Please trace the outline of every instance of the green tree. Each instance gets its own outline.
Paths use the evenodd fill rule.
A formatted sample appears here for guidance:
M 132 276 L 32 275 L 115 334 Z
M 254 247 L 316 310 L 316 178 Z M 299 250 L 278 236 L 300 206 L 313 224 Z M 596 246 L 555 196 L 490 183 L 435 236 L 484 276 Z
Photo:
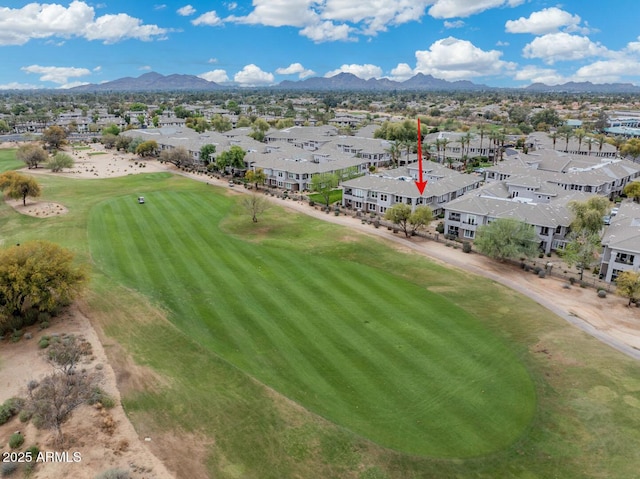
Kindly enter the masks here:
M 147 140 L 149 141 L 144 141 L 137 146 L 135 150 L 135 153 L 143 157 L 152 156 L 156 154 L 158 150 L 158 143 L 154 140 Z
M 541 131 L 538 125 L 543 123 L 546 125 L 553 127 L 561 125 L 562 121 L 554 109 L 545 109 L 540 111 L 533 114 L 531 118 L 531 123 L 536 130 Z
M 216 165 L 220 171 L 224 171 L 227 167 L 236 168 L 244 168 L 244 157 L 247 152 L 240 147 L 234 144 L 230 149 L 219 154 L 216 160 Z
M 580 280 L 582 280 L 585 269 L 590 269 L 597 261 L 599 257 L 598 253 L 600 249 L 600 240 L 599 235 L 585 229 L 571 232 L 567 239 L 569 239 L 562 254 L 562 258 L 566 261 L 569 266 L 576 265 L 580 272 Z
M 501 261 L 508 259 L 522 257 L 530 257 L 536 254 L 538 250 L 539 239 L 535 232 L 533 226 L 529 225 L 522 221 L 508 218 L 500 218 L 486 225 L 483 225 L 478 228 L 477 234 L 474 244 L 478 251 L 481 253 Z
M 2 134 L 7 133 L 12 130 L 11 129 L 8 124 L 4 119 L 0 119 L 0 133 Z
M 244 128 L 249 127 L 252 125 L 251 121 L 248 117 L 244 116 L 241 116 L 236 123 L 236 128 Z
M 211 126 L 215 131 L 220 132 L 224 132 L 228 131 L 232 129 L 232 125 L 231 121 L 227 118 L 217 113 L 211 121 Z
M 47 167 L 51 169 L 52 172 L 59 172 L 66 168 L 71 168 L 75 165 L 73 158 L 67 154 L 59 152 L 47 162 Z
M 583 202 L 575 201 L 571 201 L 568 205 L 569 210 L 574 214 L 574 219 L 571 224 L 572 231 L 580 231 L 585 230 L 589 233 L 595 234 L 600 232 L 603 226 L 603 217 L 609 210 L 610 203 L 607 198 L 600 196 L 594 196 Z
M 640 139 L 636 138 L 632 138 L 627 140 L 624 144 L 620 149 L 623 156 L 628 156 L 632 157 L 635 162 L 639 156 L 640 158 Z
M 0 250 L 0 333 L 6 332 L 8 328 L 26 325 L 35 321 L 38 315 L 30 312 L 44 312 L 55 315 L 62 307 L 69 305 L 86 281 L 87 277 L 83 269 L 73 264 L 73 253 L 53 243 L 45 241 L 33 241 Z
M 410 233 L 410 228 L 409 219 L 411 215 L 411 206 L 403 203 L 397 203 L 392 206 L 386 210 L 384 217 L 387 220 L 391 221 L 395 225 L 399 227 L 399 229 L 403 231 L 406 237 L 408 237 Z
M 116 145 L 119 138 L 123 138 L 125 137 L 121 137 L 111 134 L 113 133 L 106 133 L 102 135 L 101 142 L 107 150 L 108 149 L 112 149 Z
M 318 194 L 322 197 L 327 208 L 329 207 L 330 203 L 331 193 L 338 185 L 340 180 L 338 175 L 334 173 L 316 173 L 311 177 L 310 189 Z
M 120 132 L 120 131 L 119 127 L 115 124 L 110 124 L 110 125 L 102 129 L 102 133 L 103 135 L 107 134 L 111 134 L 115 136 L 117 136 Z
M 269 130 L 270 126 L 268 122 L 262 118 L 257 118 L 252 125 L 252 131 L 249 135 L 257 141 L 263 141 L 265 137 L 266 132 Z
M 258 221 L 258 216 L 265 212 L 270 206 L 270 204 L 266 198 L 263 195 L 251 194 L 244 197 L 241 202 L 244 208 L 252 217 L 252 222 L 257 223 Z
M 22 199 L 24 205 L 26 206 L 26 197 L 36 197 L 40 196 L 41 192 L 40 186 L 33 177 L 21 174 L 14 171 L 8 171 L 0 175 L 0 190 L 4 192 L 8 197 L 15 199 Z
M 214 161 L 213 156 L 216 151 L 216 146 L 212 144 L 206 144 L 201 147 L 200 152 L 200 158 L 203 163 L 207 165 Z
M 27 165 L 29 169 L 38 167 L 38 164 L 46 162 L 48 158 L 48 154 L 43 148 L 36 144 L 31 143 L 20 146 L 16 152 L 16 158 L 23 162 Z
M 633 271 L 625 271 L 620 273 L 616 279 L 616 294 L 629 299 L 628 306 L 629 306 L 633 303 L 637 303 L 640 299 L 640 273 Z
M 412 229 L 410 234 L 413 234 L 426 227 L 430 224 L 433 219 L 433 213 L 430 207 L 426 206 L 417 206 L 408 219 Z
M 283 119 L 279 119 L 276 123 L 275 128 L 280 129 L 290 128 L 290 127 L 294 126 L 294 122 L 293 119 L 289 118 L 285 118 Z
M 417 206 L 413 212 L 411 206 L 403 203 L 397 203 L 385 211 L 385 219 L 391 221 L 403 231 L 406 237 L 414 234 L 421 229 L 427 226 L 433 219 L 432 209 L 427 206 Z
M 147 105 L 144 104 L 139 102 L 138 102 L 131 104 L 131 106 L 129 108 L 130 111 L 138 111 L 140 112 L 147 111 Z
M 115 147 L 118 151 L 122 150 L 123 151 L 128 151 L 129 147 L 131 144 L 133 140 L 134 139 L 128 136 L 122 136 L 120 135 L 116 137 Z
M 254 170 L 249 170 L 245 175 L 246 180 L 250 183 L 254 183 L 257 190 L 260 184 L 264 184 L 267 178 L 267 177 L 262 168 L 257 168 Z
M 640 202 L 640 181 L 634 181 L 627 184 L 623 190 L 623 192 L 627 197 L 631 198 L 636 202 Z
M 65 130 L 61 127 L 57 125 L 53 125 L 45 130 L 42 135 L 42 141 L 47 145 L 49 145 L 49 148 L 55 150 L 59 149 L 61 145 L 65 142 L 67 134 Z

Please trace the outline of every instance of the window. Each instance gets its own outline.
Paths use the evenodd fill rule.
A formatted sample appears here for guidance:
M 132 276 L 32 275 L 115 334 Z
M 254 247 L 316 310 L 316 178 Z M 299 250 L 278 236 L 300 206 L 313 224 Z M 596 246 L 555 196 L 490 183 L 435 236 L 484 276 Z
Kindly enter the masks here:
M 470 225 L 476 225 L 477 223 L 477 219 L 476 215 L 467 214 L 467 223 Z
M 452 212 L 449 213 L 449 217 L 448 219 L 452 221 L 460 221 L 460 213 Z
M 456 236 L 457 238 L 459 229 L 457 226 L 453 226 L 449 225 L 447 233 L 450 235 Z
M 386 202 L 388 198 L 386 194 L 380 194 L 380 199 L 381 201 L 385 201 Z
M 464 230 L 463 235 L 466 238 L 473 239 L 475 236 L 475 231 L 471 230 Z
M 635 257 L 634 255 L 623 253 L 617 253 L 615 261 L 619 263 L 628 264 L 633 264 Z
M 544 236 L 548 236 L 549 234 L 549 228 L 547 227 L 541 227 L 540 230 L 540 235 Z

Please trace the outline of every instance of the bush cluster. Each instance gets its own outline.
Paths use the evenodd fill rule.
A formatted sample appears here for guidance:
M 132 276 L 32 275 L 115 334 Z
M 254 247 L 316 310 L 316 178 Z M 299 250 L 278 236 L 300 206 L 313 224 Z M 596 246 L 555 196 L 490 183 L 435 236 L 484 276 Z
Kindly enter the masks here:
M 24 443 L 25 438 L 23 437 L 25 436 L 20 433 L 15 433 L 10 436 L 9 442 L 9 446 L 13 449 L 15 449 L 21 447 Z
M 21 411 L 25 404 L 24 399 L 15 397 L 6 400 L 0 407 L 0 425 L 4 424 Z

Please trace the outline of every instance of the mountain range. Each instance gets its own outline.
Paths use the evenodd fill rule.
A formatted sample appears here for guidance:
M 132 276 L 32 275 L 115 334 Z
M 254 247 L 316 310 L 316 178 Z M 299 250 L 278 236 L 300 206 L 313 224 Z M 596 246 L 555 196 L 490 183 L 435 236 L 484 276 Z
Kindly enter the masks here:
M 298 81 L 285 80 L 269 89 L 322 91 L 333 90 L 372 91 L 483 91 L 498 89 L 487 85 L 477 84 L 467 80 L 449 81 L 420 73 L 400 83 L 386 78 L 365 80 L 349 73 L 340 73 L 331 77 L 314 77 Z M 127 77 L 98 84 L 88 84 L 72 88 L 71 91 L 92 92 L 153 91 L 211 91 L 237 88 L 237 85 L 218 84 L 193 75 L 174 74 L 165 76 L 154 72 L 150 72 L 137 77 Z M 536 83 L 519 90 L 535 92 L 565 92 L 576 93 L 581 92 L 612 93 L 640 93 L 640 88 L 631 84 L 594 84 L 590 82 L 570 82 L 564 84 L 551 86 L 540 83 Z

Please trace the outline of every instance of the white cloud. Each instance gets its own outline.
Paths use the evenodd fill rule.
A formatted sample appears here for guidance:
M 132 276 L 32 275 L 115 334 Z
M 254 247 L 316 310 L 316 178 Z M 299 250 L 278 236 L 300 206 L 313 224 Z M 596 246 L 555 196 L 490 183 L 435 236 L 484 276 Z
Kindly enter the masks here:
M 500 74 L 513 68 L 513 64 L 500 60 L 502 52 L 495 50 L 485 51 L 477 47 L 470 42 L 451 37 L 435 41 L 428 50 L 415 52 L 417 62 L 415 72 L 420 72 L 424 74 L 430 74 L 438 78 L 450 80 L 466 79 L 476 77 Z
M 235 2 L 231 2 L 225 5 L 229 11 L 231 11 L 235 10 L 238 6 L 239 5 Z
M 146 65 L 139 67 L 138 70 L 143 71 L 151 71 L 152 69 L 152 67 L 148 65 Z
M 68 89 L 80 86 L 89 84 L 88 82 L 76 81 L 74 82 L 66 83 L 56 88 L 59 89 Z
M 145 41 L 149 41 L 156 37 L 165 38 L 167 30 L 154 25 L 145 25 L 141 24 L 141 20 L 131 17 L 125 14 L 117 14 L 115 15 L 105 15 L 98 18 L 90 25 L 86 28 L 83 36 L 89 40 L 103 40 L 106 44 L 115 43 L 129 38 L 133 38 Z
M 542 59 L 545 63 L 552 64 L 558 61 L 565 61 L 578 60 L 595 56 L 603 56 L 610 55 L 610 52 L 604 47 L 598 43 L 592 42 L 588 37 L 569 34 L 562 32 L 544 35 L 536 38 L 524 47 L 522 55 L 526 58 L 537 58 Z
M 199 26 L 203 25 L 208 26 L 217 26 L 223 23 L 221 18 L 217 15 L 216 11 L 210 11 L 201 15 L 195 19 L 191 23 L 195 26 Z
M 525 2 L 525 0 L 436 0 L 428 3 L 434 3 L 428 11 L 429 15 L 435 18 L 446 18 L 467 17 L 493 8 L 506 7 L 515 7 Z
M 191 5 L 185 5 L 177 10 L 178 15 L 183 16 L 189 16 L 193 15 L 196 11 L 196 9 Z
M 625 76 L 636 77 L 640 68 L 640 61 L 627 58 L 618 58 L 620 59 L 605 60 L 597 61 L 591 64 L 583 66 L 577 70 L 574 77 L 575 81 L 590 81 L 594 83 L 608 83 L 619 82 L 623 80 Z
M 280 68 L 276 69 L 276 73 L 282 75 L 292 75 L 297 74 L 300 79 L 306 78 L 315 74 L 314 70 L 305 69 L 301 63 L 291 63 L 288 67 L 284 68 Z
M 271 73 L 265 72 L 254 64 L 248 64 L 240 71 L 234 75 L 234 81 L 243 86 L 247 87 L 267 85 L 274 83 L 274 75 Z
M 387 29 L 389 25 L 397 25 L 412 21 L 418 21 L 424 14 L 425 8 L 434 0 L 267 0 L 253 0 L 254 9 L 247 16 L 230 16 L 224 21 L 279 27 L 285 26 L 301 28 L 300 34 L 316 42 L 333 41 L 349 41 L 355 39 L 349 35 L 356 33 L 371 36 Z
M 320 23 L 307 26 L 298 33 L 318 43 L 329 41 L 351 41 L 356 40 L 349 34 L 354 30 L 346 24 L 336 25 L 332 22 L 326 21 Z
M 150 40 L 156 37 L 164 37 L 170 30 L 153 25 L 145 25 L 138 19 L 125 14 L 105 15 L 95 18 L 95 9 L 82 1 L 72 1 L 67 8 L 57 4 L 45 4 L 31 3 L 19 9 L 0 7 L 0 45 L 22 45 L 33 39 L 41 39 L 53 37 L 69 38 L 74 37 L 82 37 L 89 40 L 102 40 L 106 43 L 111 43 L 130 38 L 144 40 Z
M 31 84 L 24 84 L 16 82 L 10 82 L 12 83 L 4 84 L 0 84 L 0 90 L 29 90 L 42 88 L 42 86 L 39 86 Z
M 41 65 L 31 65 L 26 67 L 22 67 L 21 70 L 30 73 L 41 75 L 39 79 L 42 81 L 52 82 L 61 85 L 67 84 L 69 78 L 75 78 L 90 75 L 91 71 L 85 68 L 67 67 L 39 66 Z
M 465 26 L 465 22 L 461 20 L 458 20 L 454 21 L 444 21 L 444 27 L 448 29 L 461 28 Z
M 537 12 L 533 12 L 528 18 L 521 17 L 516 20 L 510 20 L 506 22 L 505 27 L 506 31 L 510 33 L 528 33 L 538 35 L 557 32 L 562 27 L 569 27 L 572 29 L 577 28 L 581 21 L 580 16 L 571 14 L 556 7 L 550 7 Z
M 412 77 L 416 74 L 414 70 L 406 63 L 399 63 L 395 68 L 391 70 L 391 75 L 390 79 L 396 81 L 404 81 Z
M 231 16 L 227 20 L 239 23 L 254 24 L 277 27 L 285 26 L 302 27 L 318 22 L 318 16 L 311 8 L 315 2 L 314 0 L 253 0 L 254 10 L 246 16 L 242 17 Z
M 424 0 L 370 0 L 366 1 L 340 0 L 326 0 L 320 14 L 323 19 L 340 22 L 347 22 L 355 24 L 362 23 L 362 32 L 367 35 L 374 35 L 378 32 L 387 30 L 387 25 L 397 25 L 418 20 L 423 16 L 426 6 L 431 2 Z
M 211 71 L 200 74 L 198 77 L 212 82 L 219 83 L 225 83 L 230 81 L 226 71 L 222 69 L 217 69 Z
M 553 69 L 540 68 L 536 66 L 528 65 L 518 69 L 514 76 L 514 79 L 520 81 L 528 81 L 532 83 L 543 83 L 549 85 L 556 85 L 568 82 L 568 80 Z
M 338 69 L 327 72 L 324 76 L 327 78 L 334 76 L 340 73 L 350 73 L 360 78 L 367 80 L 373 78 L 380 78 L 382 75 L 382 69 L 378 66 L 370 64 L 365 64 L 361 65 L 357 64 L 344 64 Z
M 218 63 L 218 59 L 214 57 L 207 59 L 207 63 L 211 64 L 215 64 Z

